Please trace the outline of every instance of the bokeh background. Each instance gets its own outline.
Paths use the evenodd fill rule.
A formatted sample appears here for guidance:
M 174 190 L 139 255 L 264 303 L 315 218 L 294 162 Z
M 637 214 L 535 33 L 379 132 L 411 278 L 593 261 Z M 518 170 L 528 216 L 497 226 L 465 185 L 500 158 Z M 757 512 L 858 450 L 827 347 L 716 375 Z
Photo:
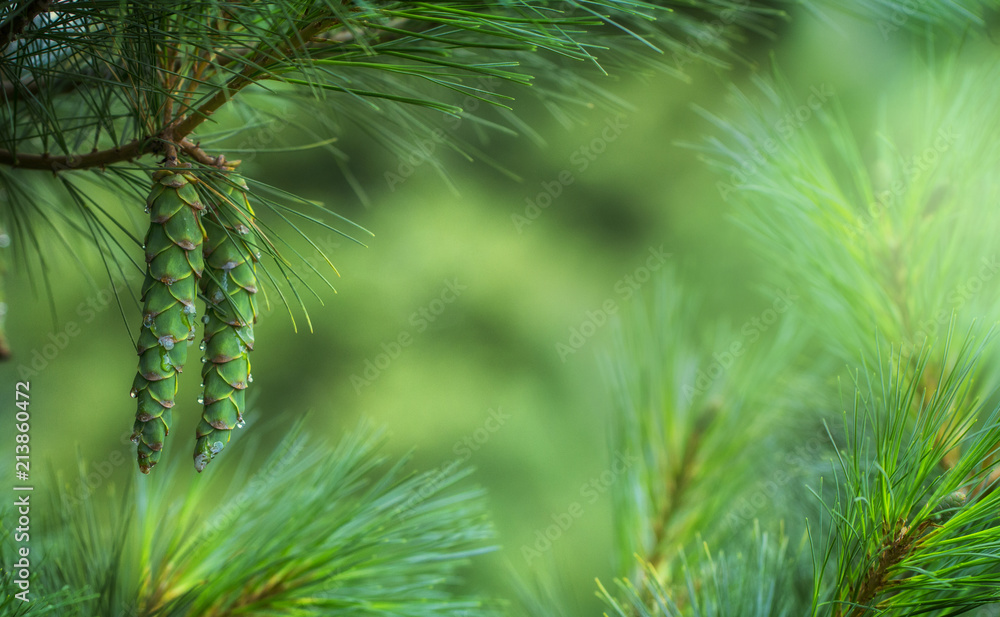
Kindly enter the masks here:
M 223 455 L 230 457 L 252 437 L 266 453 L 294 421 L 308 414 L 308 431 L 321 440 L 334 441 L 365 417 L 386 428 L 392 456 L 412 452 L 417 467 L 438 466 L 460 457 L 477 469 L 473 480 L 487 488 L 502 548 L 471 571 L 472 583 L 506 594 L 510 569 L 529 579 L 557 569 L 569 596 L 584 612 L 597 613 L 592 580 L 612 577 L 612 502 L 606 491 L 591 502 L 580 497 L 582 487 L 611 467 L 607 446 L 611 407 L 601 365 L 613 328 L 602 324 L 574 354 L 560 354 L 558 347 L 610 298 L 621 309 L 638 300 L 622 291 L 657 249 L 669 254 L 665 262 L 682 267 L 689 284 L 711 297 L 712 312 L 737 318 L 760 311 L 754 289 L 763 281 L 762 265 L 731 221 L 712 169 L 679 142 L 697 142 L 717 130 L 693 110 L 693 104 L 726 117 L 729 89 L 746 85 L 754 73 L 771 74 L 773 62 L 804 98 L 815 85 L 828 84 L 855 126 L 864 131 L 883 93 L 915 67 L 904 32 L 884 32 L 884 25 L 833 15 L 824 20 L 805 12 L 776 27 L 774 38 L 750 35 L 726 69 L 689 57 L 686 81 L 665 73 L 601 76 L 591 67 L 575 66 L 624 103 L 625 111 L 573 106 L 577 121 L 567 125 L 525 90 L 509 89 L 519 118 L 537 134 L 513 136 L 439 118 L 443 133 L 480 144 L 493 161 L 470 161 L 440 146 L 434 151 L 449 177 L 418 156 L 408 176 L 406 162 L 351 124 L 342 124 L 333 147 L 350 157 L 346 164 L 365 197 L 358 195 L 327 148 L 280 153 L 267 150 L 329 137 L 329 124 L 295 118 L 312 130 L 274 124 L 258 127 L 268 144 L 245 163 L 244 175 L 306 196 L 374 232 L 374 237 L 357 234 L 367 249 L 320 228 L 309 231 L 327 249 L 340 272 L 334 295 L 315 275 L 306 275 L 320 297 L 305 296 L 313 332 L 297 309 L 294 325 L 274 292 L 259 324 L 253 366 L 255 398 L 245 430 Z M 126 484 L 135 472 L 134 447 L 127 442 L 135 407 L 128 395 L 136 362 L 125 322 L 134 332 L 140 311 L 125 293 L 125 319 L 108 293 L 111 283 L 93 249 L 71 255 L 49 238 L 51 288 L 18 270 L 8 273 L 8 329 L 14 358 L 1 367 L 3 396 L 11 397 L 19 368 L 40 369 L 31 378 L 35 475 L 39 484 L 50 483 L 48 469 L 71 479 L 78 456 L 100 474 L 84 490 L 101 491 Z M 192 437 L 199 410 L 197 369 L 185 373 L 164 460 L 182 465 L 192 482 L 204 481 L 189 468 Z M 522 551 L 573 502 L 582 502 L 584 511 L 539 559 L 527 560 Z M 511 219 L 562 176 L 573 178 L 528 225 Z M 580 149 L 594 145 L 610 121 L 624 128 L 581 168 Z M 34 354 L 51 342 L 63 348 L 43 365 Z M 379 357 L 403 335 L 413 341 L 392 358 Z M 253 473 L 215 462 L 206 473 Z M 135 203 L 131 229 L 142 235 L 141 206 Z M 450 284 L 462 293 L 442 295 Z

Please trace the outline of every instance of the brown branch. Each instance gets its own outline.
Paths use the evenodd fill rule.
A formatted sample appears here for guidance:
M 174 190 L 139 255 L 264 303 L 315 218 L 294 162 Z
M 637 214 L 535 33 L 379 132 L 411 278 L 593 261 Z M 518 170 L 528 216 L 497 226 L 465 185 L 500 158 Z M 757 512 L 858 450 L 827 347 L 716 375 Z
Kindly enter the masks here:
M 878 593 L 894 585 L 894 581 L 888 579 L 889 570 L 902 562 L 913 549 L 923 534 L 931 525 L 931 521 L 924 521 L 912 529 L 904 524 L 900 523 L 898 532 L 893 535 L 889 535 L 884 539 L 876 562 L 870 566 L 859 588 L 851 594 L 852 608 L 848 617 L 862 617 L 871 609 L 870 604 L 875 598 Z M 843 613 L 839 607 L 835 613 L 839 617 Z
M 182 139 L 190 134 L 233 96 L 250 84 L 256 83 L 257 79 L 266 78 L 266 74 L 255 78 L 254 74 L 259 70 L 256 66 L 267 57 L 258 51 L 248 65 L 237 75 L 231 79 L 193 113 L 176 123 L 173 128 L 174 136 L 178 139 Z M 328 28 L 333 23 L 330 19 L 318 21 L 297 32 L 295 37 L 297 41 L 291 45 L 287 51 L 291 53 L 302 48 L 316 35 Z
M 0 26 L 0 55 L 4 52 L 10 43 L 20 37 L 28 25 L 39 15 L 47 10 L 50 4 L 50 0 L 32 0 L 20 8 L 17 12 L 7 24 Z
M 651 554 L 647 560 L 654 570 L 657 570 L 666 556 L 664 544 L 667 538 L 667 531 L 671 523 L 678 513 L 686 495 L 687 490 L 693 477 L 693 467 L 700 444 L 701 434 L 696 431 L 691 435 L 691 439 L 685 445 L 681 460 L 672 480 L 672 488 L 670 496 L 658 514 L 654 526 L 654 537 Z
M 19 168 L 54 172 L 102 167 L 116 163 L 134 160 L 144 155 L 164 152 L 168 145 L 178 147 L 187 155 L 199 162 L 215 166 L 234 165 L 226 162 L 224 157 L 210 157 L 195 144 L 187 140 L 188 136 L 221 107 L 245 87 L 269 76 L 265 73 L 258 76 L 258 65 L 267 58 L 267 54 L 257 50 L 243 70 L 231 79 L 206 101 L 190 114 L 165 123 L 164 128 L 154 134 L 117 146 L 84 154 L 57 155 L 30 153 L 17 153 L 0 148 L 0 164 Z M 285 53 L 293 53 L 306 46 L 319 34 L 329 27 L 335 20 L 318 20 L 294 34 L 291 38 L 297 41 L 286 49 Z M 338 43 L 345 42 L 342 37 L 334 40 Z M 244 60 L 252 54 L 241 56 Z
M 179 146 L 184 154 L 202 164 L 208 166 L 212 166 L 221 168 L 238 166 L 241 161 L 227 161 L 224 155 L 220 155 L 213 157 L 209 155 L 196 144 L 185 138 L 180 141 Z
M 48 154 L 19 154 L 0 148 L 0 164 L 26 169 L 40 170 L 56 172 L 77 169 L 84 169 L 104 166 L 115 163 L 133 160 L 143 155 L 155 152 L 159 147 L 159 143 L 153 143 L 149 139 L 143 140 L 136 139 L 123 145 L 83 154 L 52 156 Z
M 168 150 L 172 148 L 179 150 L 192 159 L 204 165 L 222 167 L 238 165 L 238 161 L 228 162 L 223 155 L 211 157 L 198 145 L 185 138 L 175 143 L 161 138 L 150 138 L 146 140 L 134 140 L 122 146 L 91 152 L 83 155 L 53 156 L 34 154 L 23 154 L 15 155 L 6 150 L 0 150 L 0 163 L 20 168 L 55 172 L 100 167 L 115 163 L 133 160 L 147 154 L 169 154 Z
M 705 406 L 695 420 L 689 439 L 685 444 L 678 466 L 675 470 L 670 485 L 670 496 L 661 509 L 654 524 L 654 536 L 652 551 L 646 561 L 657 570 L 666 556 L 664 544 L 667 539 L 667 532 L 671 523 L 677 515 L 687 496 L 687 492 L 695 475 L 695 468 L 704 435 L 719 414 L 719 402 L 713 401 Z

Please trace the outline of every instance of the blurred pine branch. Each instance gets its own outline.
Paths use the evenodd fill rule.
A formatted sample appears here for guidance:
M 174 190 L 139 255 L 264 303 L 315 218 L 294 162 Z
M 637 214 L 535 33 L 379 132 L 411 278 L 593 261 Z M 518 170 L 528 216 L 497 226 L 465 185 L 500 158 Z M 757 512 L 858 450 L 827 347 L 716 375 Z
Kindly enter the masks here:
M 168 472 L 132 483 L 124 494 L 84 495 L 81 499 L 61 490 L 40 513 L 46 517 L 33 526 L 31 603 L 14 599 L 12 540 L 8 512 L 4 510 L 0 532 L 3 568 L 0 616 L 56 615 L 218 616 L 227 615 L 488 615 L 492 611 L 487 601 L 460 593 L 461 574 L 473 556 L 489 551 L 494 534 L 487 519 L 482 491 L 463 483 L 470 470 L 450 467 L 418 473 L 407 471 L 406 460 L 389 461 L 379 452 L 383 438 L 367 424 L 348 434 L 335 449 L 304 436 L 300 422 L 262 466 L 243 461 L 242 470 L 256 468 L 227 487 L 215 481 L 193 482 L 173 464 Z

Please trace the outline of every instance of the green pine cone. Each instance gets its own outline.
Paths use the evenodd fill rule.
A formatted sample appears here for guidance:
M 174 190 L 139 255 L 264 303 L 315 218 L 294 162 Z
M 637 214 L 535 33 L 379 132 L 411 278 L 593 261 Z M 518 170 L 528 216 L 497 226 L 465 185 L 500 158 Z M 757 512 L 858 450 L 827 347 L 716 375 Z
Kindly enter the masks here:
M 153 174 L 153 187 L 147 199 L 147 210 L 150 215 L 150 226 L 145 240 L 146 276 L 142 289 L 143 322 L 138 341 L 139 366 L 130 395 L 137 400 L 137 411 L 131 440 L 138 445 L 137 454 L 140 470 L 146 474 L 158 461 L 165 437 L 169 431 L 171 412 L 177 390 L 177 373 L 182 372 L 187 356 L 187 343 L 194 338 L 198 281 L 203 269 L 202 243 L 206 234 L 200 219 L 204 207 L 194 186 L 195 177 L 179 172 L 163 170 Z
M 254 214 L 247 198 L 245 181 L 232 174 L 228 180 L 238 186 L 227 191 L 226 199 L 214 200 L 205 219 L 207 237 L 204 245 L 205 273 L 201 280 L 201 290 L 207 302 L 203 344 L 204 354 L 202 372 L 204 385 L 202 418 L 197 427 L 194 460 L 196 470 L 201 472 L 212 458 L 228 444 L 233 429 L 243 425 L 245 391 L 251 379 L 248 352 L 254 348 L 253 324 L 257 321 L 257 307 L 255 295 L 257 291 L 256 254 L 245 239 L 253 223 Z

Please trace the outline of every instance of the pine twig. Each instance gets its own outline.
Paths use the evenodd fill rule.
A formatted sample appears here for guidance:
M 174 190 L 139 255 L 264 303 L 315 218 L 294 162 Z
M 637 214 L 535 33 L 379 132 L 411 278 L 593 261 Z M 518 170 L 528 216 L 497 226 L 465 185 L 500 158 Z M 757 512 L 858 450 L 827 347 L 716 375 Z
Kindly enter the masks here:
M 21 8 L 15 11 L 14 15 L 6 24 L 0 25 L 0 55 L 2 55 L 8 46 L 22 34 L 28 25 L 39 15 L 48 10 L 50 4 L 50 0 L 31 0 Z
M 101 150 L 96 149 L 86 154 L 78 154 L 53 156 L 47 153 L 19 153 L 0 148 L 0 164 L 25 169 L 58 172 L 62 171 L 101 168 L 116 163 L 134 160 L 146 155 L 164 153 L 169 145 L 177 145 L 184 153 L 200 163 L 221 168 L 226 165 L 225 157 L 210 157 L 195 144 L 186 139 L 190 134 L 241 90 L 269 75 L 254 75 L 260 62 L 266 59 L 266 55 L 259 51 L 249 50 L 243 53 L 219 54 L 228 58 L 227 64 L 250 58 L 246 67 L 219 89 L 193 113 L 165 121 L 162 129 L 144 138 L 136 139 L 124 144 Z M 312 47 L 315 43 L 315 38 L 336 22 L 332 17 L 311 23 L 288 38 L 293 41 L 284 51 L 290 53 L 305 47 Z M 342 44 L 353 39 L 355 34 L 346 32 L 327 38 L 328 43 Z M 4 92 L 17 90 L 17 85 L 4 82 Z M 37 82 L 33 81 L 34 87 L 38 89 Z
M 863 617 L 870 609 L 869 604 L 876 596 L 880 592 L 893 584 L 887 577 L 890 569 L 902 562 L 912 551 L 923 534 L 932 524 L 930 520 L 925 520 L 912 529 L 907 525 L 900 523 L 898 532 L 894 535 L 888 535 L 883 541 L 877 561 L 869 568 L 861 584 L 854 593 L 851 603 L 852 607 L 849 617 Z M 840 617 L 843 613 L 839 607 L 835 616 Z

